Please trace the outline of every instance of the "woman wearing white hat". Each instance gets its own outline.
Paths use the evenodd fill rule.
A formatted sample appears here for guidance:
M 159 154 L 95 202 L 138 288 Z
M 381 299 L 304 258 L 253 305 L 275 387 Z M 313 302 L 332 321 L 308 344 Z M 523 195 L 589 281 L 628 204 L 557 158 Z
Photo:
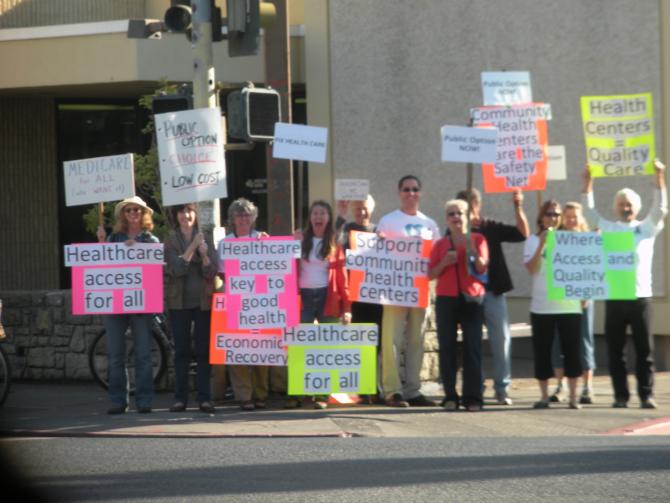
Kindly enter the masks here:
M 109 363 L 109 396 L 113 406 L 106 411 L 110 414 L 121 414 L 127 412 L 129 397 L 126 366 L 125 332 L 130 326 L 134 339 L 136 377 L 136 392 L 135 396 L 136 406 L 139 413 L 150 413 L 153 397 L 153 377 L 151 355 L 151 314 L 115 314 L 102 316 L 107 335 L 107 344 Z M 128 246 L 132 246 L 136 243 L 158 243 L 159 239 L 150 232 L 154 227 L 152 216 L 153 212 L 139 196 L 133 196 L 118 203 L 115 208 L 115 224 L 112 233 L 107 237 L 103 226 L 98 227 L 97 235 L 99 242 L 123 242 Z

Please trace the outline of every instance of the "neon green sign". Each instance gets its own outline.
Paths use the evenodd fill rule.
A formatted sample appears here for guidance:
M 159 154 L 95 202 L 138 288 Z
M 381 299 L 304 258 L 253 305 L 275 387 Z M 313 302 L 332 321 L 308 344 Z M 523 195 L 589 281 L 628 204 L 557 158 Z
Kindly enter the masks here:
M 636 298 L 636 262 L 634 232 L 607 232 L 601 233 L 589 232 L 551 231 L 547 235 L 545 251 L 546 257 L 547 291 L 549 300 L 584 300 L 595 299 L 624 300 Z
M 606 177 L 654 174 L 653 160 L 656 156 L 652 99 L 652 93 L 606 96 L 581 96 L 581 110 L 585 138 L 587 163 L 591 168 L 592 177 Z

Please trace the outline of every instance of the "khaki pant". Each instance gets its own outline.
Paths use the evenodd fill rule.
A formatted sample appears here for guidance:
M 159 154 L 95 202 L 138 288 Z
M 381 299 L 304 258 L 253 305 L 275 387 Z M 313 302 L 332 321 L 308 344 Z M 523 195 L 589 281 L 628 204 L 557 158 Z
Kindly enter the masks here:
M 424 352 L 424 336 L 422 329 L 425 316 L 425 308 L 420 308 L 384 305 L 383 311 L 381 351 L 381 388 L 386 399 L 397 393 L 401 394 L 404 399 L 408 400 L 419 396 L 421 384 L 420 377 Z M 404 349 L 405 378 L 404 383 L 401 381 L 400 370 L 401 357 Z
M 266 400 L 268 396 L 269 386 L 269 368 L 265 366 L 237 365 L 228 366 L 231 382 L 236 400 L 243 402 L 251 400 Z

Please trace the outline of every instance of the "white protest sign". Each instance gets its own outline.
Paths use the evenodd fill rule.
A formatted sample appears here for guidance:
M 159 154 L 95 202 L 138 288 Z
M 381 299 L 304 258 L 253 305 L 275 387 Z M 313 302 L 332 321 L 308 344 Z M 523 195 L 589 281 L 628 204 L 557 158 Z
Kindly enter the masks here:
M 547 180 L 566 180 L 567 176 L 565 146 L 561 145 L 556 145 L 554 146 L 548 146 Z
M 462 162 L 473 163 L 494 163 L 496 159 L 497 130 L 493 128 L 477 128 L 445 125 L 441 128 L 442 150 L 442 161 Z
M 326 128 L 291 124 L 279 122 L 275 124 L 273 150 L 273 157 L 277 158 L 325 163 L 327 150 L 327 141 L 328 129 Z
M 164 205 L 168 206 L 227 197 L 225 156 L 224 151 L 225 138 L 221 126 L 221 114 L 219 108 L 204 108 L 155 115 L 155 120 L 161 178 L 162 200 Z
M 118 155 L 67 161 L 63 162 L 66 206 L 74 206 L 121 200 L 135 195 L 134 182 L 133 155 L 129 154 Z
M 523 71 L 517 71 L 513 72 L 482 72 L 481 76 L 483 93 L 483 105 L 507 105 L 528 103 L 532 102 L 532 92 L 529 72 Z
M 335 179 L 335 199 L 339 200 L 362 201 L 366 201 L 369 191 L 369 180 L 365 179 Z

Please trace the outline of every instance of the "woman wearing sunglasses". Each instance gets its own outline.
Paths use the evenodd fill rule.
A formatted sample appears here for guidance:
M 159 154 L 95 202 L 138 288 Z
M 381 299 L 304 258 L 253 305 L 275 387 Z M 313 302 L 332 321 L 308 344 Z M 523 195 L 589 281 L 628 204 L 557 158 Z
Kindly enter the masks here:
M 548 200 L 541 205 L 537 220 L 537 233 L 529 236 L 524 245 L 524 265 L 532 277 L 532 288 L 530 312 L 535 368 L 535 376 L 538 380 L 541 393 L 541 399 L 533 404 L 535 409 L 549 408 L 550 398 L 548 392 L 548 380 L 554 375 L 551 356 L 554 334 L 558 333 L 564 357 L 564 371 L 568 381 L 569 393 L 569 408 L 574 409 L 581 409 L 576 397 L 577 380 L 582 371 L 580 360 L 580 337 L 582 310 L 579 300 L 548 300 L 547 290 L 545 241 L 548 232 L 561 227 L 561 204 L 554 200 Z
M 103 322 L 107 333 L 109 385 L 108 390 L 112 405 L 107 414 L 121 414 L 127 412 L 129 399 L 129 391 L 127 378 L 125 336 L 126 330 L 130 327 L 134 340 L 136 392 L 134 396 L 138 413 L 150 413 L 154 394 L 153 385 L 153 373 L 151 357 L 151 332 L 152 314 L 115 314 L 103 316 Z M 151 233 L 154 227 L 152 216 L 153 212 L 139 196 L 133 196 L 118 203 L 115 208 L 115 224 L 112 233 L 107 237 L 104 228 L 100 226 L 97 232 L 98 242 L 122 242 L 131 247 L 136 243 L 159 243 L 158 238 Z
M 447 201 L 445 206 L 447 227 L 447 235 L 437 242 L 431 252 L 428 273 L 430 279 L 437 279 L 435 308 L 439 349 L 440 372 L 445 394 L 443 405 L 446 411 L 456 411 L 462 404 L 468 412 L 476 412 L 482 409 L 481 346 L 483 319 L 483 299 L 486 292 L 485 286 L 472 272 L 480 275 L 486 272 L 488 261 L 488 247 L 484 236 L 478 233 L 468 234 L 467 203 L 460 199 Z M 463 368 L 462 391 L 460 397 L 456 389 L 457 363 L 457 332 L 461 325 L 463 342 Z

